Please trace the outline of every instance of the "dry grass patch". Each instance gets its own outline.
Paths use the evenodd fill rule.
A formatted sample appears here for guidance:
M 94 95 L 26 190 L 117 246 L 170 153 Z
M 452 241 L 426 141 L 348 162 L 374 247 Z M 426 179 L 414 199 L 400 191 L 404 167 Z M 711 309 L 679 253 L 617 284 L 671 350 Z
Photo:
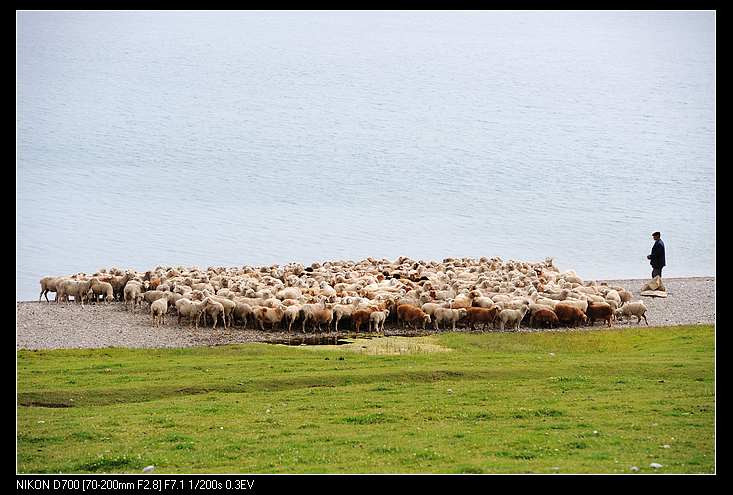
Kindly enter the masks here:
M 345 339 L 349 343 L 337 346 L 333 345 L 323 345 L 303 346 L 303 348 L 318 350 L 334 350 L 338 351 L 345 350 L 370 355 L 397 355 L 422 354 L 453 351 L 452 349 L 443 346 L 438 343 L 436 338 L 432 336 L 414 337 L 389 336 L 388 337 Z

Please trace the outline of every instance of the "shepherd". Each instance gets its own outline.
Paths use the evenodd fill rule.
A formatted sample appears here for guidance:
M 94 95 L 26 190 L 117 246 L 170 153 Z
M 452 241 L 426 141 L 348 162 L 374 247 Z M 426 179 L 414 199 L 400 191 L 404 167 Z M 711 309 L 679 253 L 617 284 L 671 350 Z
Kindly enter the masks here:
M 652 278 L 659 276 L 661 280 L 662 268 L 666 265 L 665 256 L 665 247 L 663 242 L 660 237 L 660 232 L 656 231 L 651 235 L 655 242 L 652 248 L 651 254 L 647 256 L 653 269 L 652 272 Z

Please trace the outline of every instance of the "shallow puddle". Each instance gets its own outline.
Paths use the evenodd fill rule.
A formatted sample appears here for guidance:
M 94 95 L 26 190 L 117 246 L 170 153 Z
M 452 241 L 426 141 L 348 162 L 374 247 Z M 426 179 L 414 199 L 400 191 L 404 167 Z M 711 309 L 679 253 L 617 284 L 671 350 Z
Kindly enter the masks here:
M 295 336 L 272 340 L 265 343 L 296 346 L 307 345 L 307 346 L 316 345 L 322 346 L 323 345 L 342 345 L 351 343 L 351 341 L 347 340 L 343 337 L 331 336 Z

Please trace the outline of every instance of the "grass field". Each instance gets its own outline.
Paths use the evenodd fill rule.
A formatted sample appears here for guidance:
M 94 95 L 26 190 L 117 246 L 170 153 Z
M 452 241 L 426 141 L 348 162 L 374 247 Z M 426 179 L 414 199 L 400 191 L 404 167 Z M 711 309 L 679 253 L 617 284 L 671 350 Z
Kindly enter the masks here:
M 140 472 L 143 467 L 155 464 L 157 473 L 627 473 L 632 465 L 643 473 L 711 473 L 715 471 L 714 328 L 710 325 L 570 332 L 468 334 L 454 333 L 411 339 L 384 338 L 329 348 L 252 344 L 205 348 L 139 350 L 125 349 L 22 351 L 17 352 L 17 470 L 21 473 Z M 664 465 L 658 471 L 648 467 L 653 461 Z

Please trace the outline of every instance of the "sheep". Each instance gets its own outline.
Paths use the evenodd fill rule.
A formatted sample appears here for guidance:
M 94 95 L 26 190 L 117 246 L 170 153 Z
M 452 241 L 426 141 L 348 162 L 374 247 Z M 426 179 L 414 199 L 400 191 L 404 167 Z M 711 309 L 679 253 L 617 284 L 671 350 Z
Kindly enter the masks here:
M 371 329 L 371 315 L 374 310 L 371 308 L 367 308 L 365 309 L 358 309 L 352 312 L 351 318 L 354 324 L 355 331 L 359 332 L 362 324 L 368 321 Z
M 446 307 L 442 305 L 437 303 L 429 302 L 428 303 L 424 303 L 421 307 L 421 308 L 424 312 L 432 317 L 434 316 L 434 313 L 436 309 Z
M 296 287 L 288 287 L 277 292 L 276 295 L 277 298 L 282 300 L 287 299 L 299 299 L 303 295 L 301 290 Z
M 539 309 L 533 313 L 530 319 L 530 327 L 534 327 L 535 322 L 542 324 L 549 323 L 551 329 L 555 325 L 559 325 L 559 320 L 556 314 L 553 310 L 548 308 L 549 309 Z
M 381 311 L 375 311 L 370 314 L 369 327 L 370 325 L 370 333 L 372 329 L 372 324 L 374 327 L 374 331 L 379 333 L 380 329 L 380 323 L 381 325 L 381 332 L 384 333 L 384 325 L 387 318 L 390 310 L 386 309 Z
M 519 309 L 503 309 L 497 317 L 500 325 L 500 330 L 503 331 L 505 326 L 508 325 L 519 331 L 520 324 L 525 315 L 529 311 L 528 305 L 524 305 Z
M 619 292 L 615 290 L 609 290 L 605 295 L 606 302 L 614 301 L 616 303 L 617 307 L 621 306 L 622 301 Z
M 92 278 L 90 281 L 90 291 L 92 292 L 91 299 L 96 303 L 100 295 L 104 296 L 103 300 L 107 303 L 114 301 L 114 294 L 112 285 L 108 282 L 101 281 L 96 278 Z
M 609 304 L 604 302 L 602 303 L 589 302 L 588 307 L 586 313 L 588 320 L 588 324 L 592 326 L 596 318 L 597 319 L 602 319 L 608 323 L 608 327 L 612 327 L 612 318 L 614 314 L 612 309 Z
M 463 309 L 471 307 L 474 296 L 475 297 L 473 292 L 468 294 L 459 294 L 454 298 L 450 300 L 450 309 L 459 309 L 463 308 Z
M 57 292 L 57 284 L 61 277 L 46 276 L 48 277 L 44 277 L 40 280 L 41 290 L 39 297 L 39 302 L 41 302 L 41 297 L 45 295 L 47 302 L 50 302 L 47 296 L 47 292 Z
M 316 325 L 319 332 L 321 331 L 321 325 L 322 323 L 326 325 L 326 328 L 329 328 L 331 323 L 333 319 L 333 312 L 329 307 L 321 309 L 317 309 L 308 314 L 309 321 L 313 321 L 314 329 L 315 331 Z
M 288 326 L 288 332 L 291 332 L 293 323 L 300 317 L 301 313 L 301 305 L 293 305 L 291 306 L 287 306 L 284 311 L 284 320 Z M 339 323 L 337 321 L 336 325 Z
M 159 327 L 161 320 L 164 325 L 165 323 L 165 315 L 168 309 L 168 299 L 165 297 L 157 299 L 150 304 L 150 311 L 152 316 L 153 322 L 153 326 Z
M 566 300 L 559 302 L 552 307 L 553 311 L 558 305 L 566 305 L 573 306 L 584 312 L 587 310 L 588 301 L 586 299 L 574 300 L 570 299 L 566 299 Z
M 132 308 L 131 308 L 133 313 L 136 306 L 140 306 L 142 309 L 142 302 L 143 298 L 142 285 L 133 281 L 129 281 L 125 286 L 123 290 L 124 301 L 125 305 L 125 309 L 128 309 L 128 304 L 131 304 Z
M 92 277 L 90 291 L 79 293 L 78 283 L 87 281 L 84 273 L 78 273 L 69 277 L 46 277 L 42 278 L 39 302 L 50 291 L 56 278 L 56 302 L 67 301 L 69 294 L 81 303 L 88 297 L 96 302 L 100 293 L 109 301 L 110 286 L 113 298 L 124 300 L 124 287 L 136 281 L 144 302 L 153 303 L 165 294 L 169 311 L 175 311 L 177 301 L 183 299 L 203 301 L 207 297 L 224 305 L 224 327 L 243 320 L 246 328 L 256 306 L 283 310 L 292 307 L 280 323 L 288 322 L 288 329 L 302 317 L 302 330 L 312 321 L 315 329 L 328 321 L 328 309 L 336 332 L 344 318 L 351 319 L 354 311 L 366 311 L 360 325 L 368 319 L 370 328 L 378 324 L 383 331 L 386 322 L 393 321 L 402 326 L 416 327 L 423 320 L 423 329 L 428 321 L 442 329 L 443 318 L 434 318 L 438 309 L 465 309 L 468 325 L 473 331 L 477 323 L 485 330 L 488 324 L 499 322 L 496 316 L 503 310 L 529 308 L 519 326 L 534 325 L 536 311 L 554 308 L 559 304 L 577 307 L 579 314 L 558 316 L 559 323 L 576 324 L 585 318 L 588 302 L 607 302 L 615 319 L 619 309 L 630 301 L 632 295 L 621 287 L 589 282 L 584 285 L 573 271 L 561 272 L 546 263 L 527 263 L 511 260 L 505 262 L 498 258 L 456 258 L 425 262 L 401 257 L 394 261 L 373 259 L 324 262 L 298 268 L 297 264 L 263 267 L 210 267 L 205 270 L 194 267 L 159 267 L 143 272 L 114 269 L 97 271 Z M 385 321 L 372 322 L 370 315 L 377 311 L 386 311 Z M 125 302 L 125 307 L 137 311 L 139 296 Z M 68 280 L 68 290 L 58 289 L 61 280 Z M 406 304 L 416 309 L 406 312 L 397 308 Z M 468 309 L 493 309 L 493 313 Z M 263 323 L 274 323 L 272 316 Z
M 210 297 L 206 297 L 202 302 L 204 303 L 204 310 L 201 315 L 204 315 L 204 325 L 206 325 L 205 315 L 208 314 L 213 320 L 213 330 L 215 330 L 219 315 L 221 315 L 226 329 L 226 323 L 225 310 L 223 305 L 219 301 L 215 300 Z
M 252 307 L 249 304 L 241 302 L 235 302 L 235 307 L 233 315 L 232 323 L 235 323 L 238 319 L 243 321 L 244 328 L 247 329 L 247 322 L 249 317 L 254 316 Z
M 355 306 L 351 304 L 335 304 L 333 307 L 333 315 L 334 319 L 335 331 L 338 332 L 338 325 L 340 321 L 344 318 L 349 318 L 350 320 L 352 314 L 355 309 Z
M 122 277 L 113 276 L 109 281 L 113 288 L 113 293 L 115 300 L 123 301 L 124 289 L 128 281 L 133 280 L 133 274 L 128 271 Z
M 300 314 L 302 319 L 302 332 L 305 333 L 305 329 L 307 322 L 311 319 L 311 315 L 318 310 L 325 309 L 325 305 L 321 303 L 310 303 L 308 304 L 304 304 L 302 305 Z
M 67 278 L 59 278 L 56 283 L 56 296 L 55 300 L 57 305 L 64 301 L 68 301 L 67 292 L 67 286 L 69 290 L 75 290 L 75 281 Z M 66 282 L 70 282 L 68 286 Z
M 621 301 L 620 307 L 621 306 L 622 306 L 626 303 L 631 301 L 633 296 L 631 292 L 624 290 L 619 290 L 618 293 L 620 297 Z
M 155 301 L 161 298 L 166 297 L 166 293 L 162 291 L 156 290 L 151 290 L 143 293 L 143 301 L 150 305 Z
M 75 301 L 80 303 L 83 308 L 84 301 L 87 297 L 91 286 L 91 282 L 87 280 L 79 280 L 65 279 L 57 282 L 57 304 L 63 300 L 68 303 L 68 296 L 73 296 Z
M 467 315 L 467 308 L 453 309 L 439 308 L 434 311 L 434 326 L 435 330 L 440 330 L 440 324 L 444 322 L 446 326 L 450 323 L 452 326 L 452 331 L 456 331 L 456 322 L 463 318 Z
M 617 319 L 627 317 L 631 318 L 633 316 L 637 317 L 637 324 L 641 322 L 641 318 L 644 318 L 646 325 L 649 326 L 648 321 L 645 315 L 647 309 L 643 301 L 630 301 L 632 302 L 627 302 L 622 306 L 620 308 L 616 309 L 614 313 Z
M 193 327 L 195 322 L 195 328 L 198 329 L 198 324 L 201 314 L 205 307 L 205 303 L 202 301 L 196 301 L 186 298 L 182 298 L 175 302 L 175 306 L 178 314 L 177 324 L 180 326 L 182 317 L 186 317 L 190 318 L 190 326 Z
M 494 301 L 488 297 L 480 296 L 482 297 L 475 297 L 472 302 L 472 307 L 477 307 L 489 309 L 495 305 Z
M 166 292 L 167 302 L 168 300 L 169 311 L 171 311 L 176 308 L 175 307 L 175 303 L 182 298 L 186 297 L 182 295 L 174 292 Z
M 261 331 L 264 331 L 264 323 L 270 323 L 273 330 L 276 324 L 281 324 L 284 314 L 284 310 L 281 308 L 272 308 L 261 306 L 252 307 L 255 319 L 259 322 Z M 302 333 L 306 333 L 304 329 Z
M 467 319 L 471 331 L 474 331 L 474 323 L 483 323 L 482 331 L 485 331 L 487 324 L 493 324 L 496 317 L 499 311 L 498 307 L 494 306 L 490 308 L 477 307 L 467 308 Z
M 233 313 L 236 307 L 236 303 L 228 298 L 216 295 L 212 295 L 209 291 L 205 290 L 203 291 L 204 297 L 208 297 L 212 300 L 220 303 L 224 308 L 223 321 L 225 329 L 226 329 L 228 325 L 231 326 L 233 317 Z M 204 324 L 206 324 L 206 312 L 204 315 Z
M 402 321 L 403 326 L 406 322 L 411 328 L 418 322 L 422 321 L 422 329 L 424 330 L 426 324 L 431 322 L 431 317 L 419 308 L 408 304 L 401 304 L 397 306 L 397 311 L 398 321 Z
M 555 306 L 554 311 L 560 323 L 567 324 L 574 327 L 581 323 L 585 323 L 587 319 L 585 312 L 574 306 L 566 303 L 560 303 Z

